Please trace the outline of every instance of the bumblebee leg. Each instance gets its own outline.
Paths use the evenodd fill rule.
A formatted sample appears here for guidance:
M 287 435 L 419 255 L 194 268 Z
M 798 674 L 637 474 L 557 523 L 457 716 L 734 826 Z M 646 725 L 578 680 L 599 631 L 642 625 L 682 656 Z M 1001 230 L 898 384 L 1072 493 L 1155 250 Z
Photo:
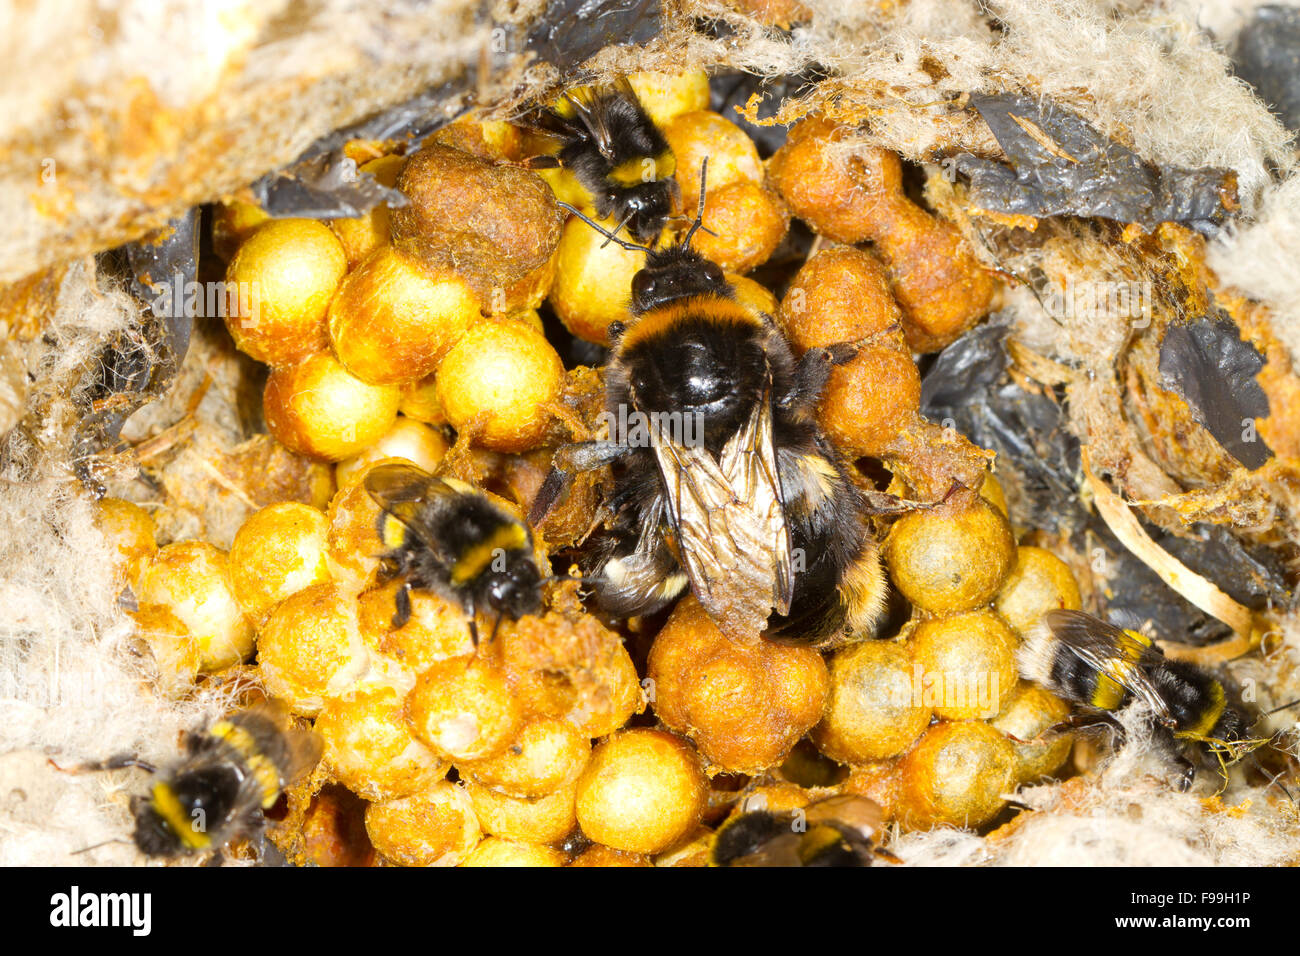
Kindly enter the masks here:
M 793 385 L 788 393 L 779 399 L 779 404 L 786 408 L 797 408 L 812 405 L 820 396 L 829 378 L 832 367 L 845 364 L 857 354 L 856 346 L 841 343 L 821 348 L 810 349 L 800 359 L 795 371 Z
M 531 505 L 528 517 L 529 523 L 535 526 L 541 524 L 553 508 L 566 497 L 575 472 L 590 471 L 607 465 L 628 453 L 629 447 L 619 442 L 605 441 L 592 441 L 569 444 L 559 449 L 553 458 L 552 466 Z
M 1122 743 L 1126 736 L 1122 724 L 1112 715 L 1104 713 L 1098 714 L 1081 714 L 1077 713 L 1071 715 L 1063 721 L 1051 726 L 1039 734 L 1039 738 L 1051 734 L 1058 734 L 1073 730 L 1092 730 L 1104 726 L 1109 727 L 1115 734 L 1118 741 Z
M 1194 781 L 1197 771 L 1196 763 L 1184 755 L 1177 755 L 1174 760 L 1181 770 L 1176 785 L 1178 792 L 1183 793 L 1187 792 Z
M 553 466 L 548 473 L 531 506 L 528 516 L 529 523 L 535 527 L 543 522 L 555 505 L 566 497 L 574 475 Z
M 560 460 L 559 466 L 572 471 L 590 471 L 612 463 L 627 454 L 630 449 L 627 444 L 617 441 L 596 440 L 594 441 L 569 444 L 558 450 L 555 457 Z
M 156 766 L 147 762 L 132 754 L 119 754 L 102 761 L 85 763 L 70 767 L 61 767 L 51 759 L 47 760 L 48 764 L 61 772 L 72 774 L 78 774 L 92 772 L 112 771 L 131 767 L 140 769 L 150 774 L 154 774 L 158 771 Z
M 557 155 L 547 155 L 543 154 L 525 159 L 516 164 L 509 164 L 532 170 L 562 168 L 562 164 Z
M 466 602 L 468 606 L 469 622 L 469 628 L 473 646 L 477 648 L 479 641 L 479 637 L 477 627 L 477 616 L 475 604 L 472 595 L 467 595 Z
M 395 594 L 395 612 L 392 618 L 392 626 L 396 629 L 400 629 L 408 623 L 412 615 L 412 608 L 410 594 L 410 585 L 404 582 Z

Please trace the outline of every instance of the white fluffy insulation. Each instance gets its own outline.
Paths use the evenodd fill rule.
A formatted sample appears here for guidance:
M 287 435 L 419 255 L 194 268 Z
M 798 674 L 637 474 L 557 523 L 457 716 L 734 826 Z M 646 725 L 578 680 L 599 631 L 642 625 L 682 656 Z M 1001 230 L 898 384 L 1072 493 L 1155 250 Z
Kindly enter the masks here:
M 1238 773 L 1222 797 L 1215 793 L 1222 783 L 1215 770 L 1202 770 L 1189 793 L 1179 793 L 1173 783 L 1179 772 L 1162 748 L 1152 746 L 1144 730 L 1147 716 L 1135 709 L 1123 715 L 1128 741 L 1113 752 L 1099 773 L 1062 784 L 1052 782 L 1020 788 L 1013 801 L 1031 811 L 1004 837 L 985 838 L 968 831 L 947 828 L 898 836 L 889 848 L 909 866 L 1258 866 L 1294 864 L 1300 849 L 1297 808 L 1276 786 L 1254 787 L 1241 784 Z
M 0 865 L 126 864 L 142 859 L 133 847 L 116 842 L 80 856 L 68 854 L 102 841 L 129 837 L 131 826 L 126 800 L 147 786 L 142 771 L 70 775 L 53 768 L 48 759 L 64 767 L 129 751 L 157 763 L 175 756 L 179 732 L 205 722 L 220 711 L 223 702 L 209 693 L 177 701 L 156 696 L 147 679 L 146 662 L 132 651 L 130 620 L 117 604 L 106 545 L 93 520 L 93 502 L 62 456 L 67 424 L 55 415 L 46 418 L 36 437 L 44 448 L 0 474 Z M 92 289 L 84 266 L 72 269 L 61 288 L 58 309 L 34 366 L 41 369 L 32 391 L 55 390 L 86 360 L 98 338 L 132 322 L 135 310 L 127 298 Z

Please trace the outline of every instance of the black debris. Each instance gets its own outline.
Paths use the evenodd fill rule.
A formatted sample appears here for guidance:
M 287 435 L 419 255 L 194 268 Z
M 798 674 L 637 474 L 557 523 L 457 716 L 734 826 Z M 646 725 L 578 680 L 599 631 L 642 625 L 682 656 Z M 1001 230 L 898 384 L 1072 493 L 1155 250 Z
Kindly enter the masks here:
M 967 155 L 957 157 L 957 169 L 970 178 L 971 200 L 978 207 L 997 212 L 1044 217 L 1063 215 L 1104 218 L 1124 223 L 1138 223 L 1151 230 L 1163 221 L 1179 222 L 1204 232 L 1213 232 L 1237 206 L 1235 176 L 1230 170 L 1211 168 L 1156 167 L 1123 145 L 1104 136 L 1080 116 L 1054 103 L 1014 94 L 974 95 L 970 99 L 1008 157 L 1008 164 Z
M 371 175 L 359 171 L 355 162 L 338 149 L 304 159 L 259 179 L 251 187 L 258 204 L 273 218 L 298 217 L 321 219 L 351 218 L 363 215 L 370 209 L 382 202 L 393 208 L 402 208 L 408 201 L 400 191 L 383 186 Z
M 89 367 L 89 376 L 73 392 L 85 405 L 74 440 L 73 457 L 83 478 L 82 462 L 118 442 L 122 425 L 131 414 L 167 390 L 179 370 L 188 348 L 195 316 L 185 305 L 189 291 L 197 286 L 199 207 L 194 208 L 152 236 L 100 256 L 100 272 L 107 275 L 124 274 L 126 286 L 141 305 L 140 322 L 112 335 L 103 344 L 98 360 Z
M 1237 36 L 1232 57 L 1237 75 L 1254 86 L 1263 100 L 1289 130 L 1300 131 L 1300 7 L 1265 5 L 1254 9 L 1250 20 Z
M 661 13 L 660 0 L 550 0 L 545 11 L 529 32 L 525 47 L 543 60 L 566 72 L 576 68 L 608 45 L 642 45 L 658 35 L 661 29 Z
M 1117 540 L 1101 518 L 1081 503 L 1078 492 L 1081 482 L 1079 442 L 1067 428 L 1059 397 L 1025 391 L 1005 373 L 1010 361 L 1003 345 L 1008 329 L 995 320 L 971 330 L 941 352 L 922 379 L 922 413 L 932 421 L 952 426 L 977 444 L 996 452 L 999 473 L 1012 472 L 1024 498 L 1012 503 L 1014 524 L 1068 535 L 1075 552 L 1085 556 L 1108 586 L 1099 611 L 1121 626 L 1137 627 L 1147 621 L 1157 622 L 1164 637 L 1202 644 L 1227 636 L 1229 629 L 1182 598 Z M 1145 521 L 1141 524 L 1154 541 L 1197 573 L 1214 581 L 1235 600 L 1254 609 L 1291 602 L 1284 566 L 1264 548 L 1247 548 L 1225 528 L 1196 523 L 1177 536 Z
M 1168 328 L 1160 345 L 1159 366 L 1162 387 L 1177 393 L 1187 401 L 1197 422 L 1207 429 L 1226 450 L 1245 466 L 1254 469 L 1266 463 L 1273 453 L 1255 430 L 1254 419 L 1269 416 L 1268 399 L 1255 377 L 1264 364 L 1263 356 L 1249 343 L 1242 340 L 1238 328 L 1228 317 L 1220 313 L 1211 318 L 1204 317 Z

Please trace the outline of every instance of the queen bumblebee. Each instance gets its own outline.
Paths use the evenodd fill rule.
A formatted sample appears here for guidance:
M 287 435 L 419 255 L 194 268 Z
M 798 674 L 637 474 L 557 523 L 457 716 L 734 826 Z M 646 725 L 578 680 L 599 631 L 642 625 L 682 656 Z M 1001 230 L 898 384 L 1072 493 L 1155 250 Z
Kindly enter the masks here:
M 1149 638 L 1139 632 L 1120 628 L 1078 610 L 1053 610 L 1044 614 L 1040 624 L 1029 632 L 1018 656 L 1022 675 L 1045 686 L 1058 695 L 1099 715 L 1111 715 L 1141 701 L 1152 711 L 1158 733 L 1177 747 L 1184 771 L 1178 785 L 1182 791 L 1191 786 L 1197 767 L 1182 752 L 1190 747 L 1204 759 L 1213 759 L 1221 771 L 1268 741 L 1249 736 L 1251 721 L 1241 709 L 1231 703 L 1226 688 L 1216 677 L 1189 662 L 1169 660 Z
M 469 614 L 471 633 L 477 644 L 476 611 L 487 608 L 512 619 L 537 612 L 542 605 L 541 590 L 542 576 L 535 561 L 532 534 L 524 523 L 490 501 L 484 493 L 457 479 L 438 478 L 412 465 L 388 464 L 372 468 L 364 477 L 365 488 L 381 509 L 378 525 L 379 538 L 389 550 L 381 557 L 381 580 L 401 579 L 392 626 L 400 628 L 411 618 L 410 589 L 428 589 L 460 604 Z
M 654 242 L 673 211 L 676 194 L 674 156 L 665 138 L 648 115 L 626 78 L 605 85 L 580 87 L 567 91 L 554 108 L 537 111 L 526 122 L 560 140 L 557 154 L 532 158 L 528 164 L 534 168 L 558 167 L 570 170 L 591 196 L 598 217 L 613 218 L 642 242 Z
M 612 240 L 647 253 L 646 265 L 632 278 L 632 324 L 611 326 L 612 355 L 606 371 L 608 417 L 611 423 L 634 421 L 641 427 L 608 441 L 569 446 L 534 503 L 533 516 L 539 519 L 558 495 L 565 467 L 588 468 L 615 462 L 617 486 L 608 505 L 614 517 L 602 548 L 597 549 L 593 578 L 600 605 L 617 616 L 646 615 L 670 604 L 690 587 L 722 632 L 744 639 L 761 631 L 770 640 L 828 646 L 871 630 L 883 610 L 886 585 L 863 494 L 814 420 L 813 409 L 833 367 L 855 354 L 851 345 L 812 349 L 798 360 L 769 315 L 741 302 L 719 266 L 690 249 L 690 240 L 701 224 L 707 163 L 701 170 L 700 212 L 682 240 L 662 251 L 639 246 L 606 233 Z
M 877 856 L 897 862 L 896 858 L 875 846 L 874 840 L 884 824 L 881 808 L 868 798 L 855 795 L 842 795 L 826 798 L 788 814 L 778 814 L 765 809 L 746 810 L 732 817 L 718 829 L 710 849 L 710 866 L 741 867 L 869 867 Z

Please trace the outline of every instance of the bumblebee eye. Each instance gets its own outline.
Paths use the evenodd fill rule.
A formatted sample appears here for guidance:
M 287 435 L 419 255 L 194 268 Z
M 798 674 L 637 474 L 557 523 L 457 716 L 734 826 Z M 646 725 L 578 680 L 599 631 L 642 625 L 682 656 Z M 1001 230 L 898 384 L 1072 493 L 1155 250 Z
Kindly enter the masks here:
M 711 261 L 707 261 L 704 266 L 704 273 L 709 282 L 714 285 L 721 285 L 725 284 L 725 275 L 719 266 Z
M 492 575 L 486 587 L 489 599 L 489 603 L 498 608 L 507 604 L 517 584 L 513 579 L 509 572 L 504 571 Z
M 656 284 L 654 278 L 646 271 L 642 270 L 635 275 L 632 282 L 632 291 L 634 299 L 644 299 L 653 297 L 656 289 Z

